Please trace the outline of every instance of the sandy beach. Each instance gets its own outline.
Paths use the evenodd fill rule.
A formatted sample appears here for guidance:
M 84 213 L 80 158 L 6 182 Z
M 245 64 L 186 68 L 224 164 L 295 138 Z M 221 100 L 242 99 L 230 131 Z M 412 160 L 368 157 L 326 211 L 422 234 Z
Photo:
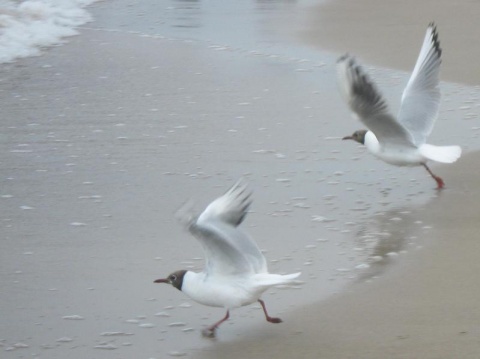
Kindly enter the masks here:
M 441 32 L 441 45 L 443 50 L 442 80 L 473 85 L 478 85 L 479 72 L 475 62 L 467 59 L 477 58 L 480 54 L 480 48 L 474 45 L 478 34 L 475 22 L 480 10 L 479 3 L 468 1 L 460 1 L 456 2 L 428 0 L 416 1 L 390 1 L 364 0 L 355 2 L 347 0 L 327 1 L 307 16 L 306 26 L 299 33 L 299 39 L 317 47 L 342 53 L 349 52 L 358 56 L 368 63 L 408 71 L 413 68 L 422 38 L 418 36 L 430 22 L 435 22 Z
M 400 221 L 384 225 L 396 238 L 413 239 L 406 255 L 385 270 L 380 277 L 369 278 L 349 287 L 347 291 L 324 302 L 298 309 L 288 317 L 289 327 L 278 337 L 265 337 L 227 344 L 198 357 L 207 358 L 275 357 L 326 358 L 478 358 L 480 351 L 478 318 L 480 293 L 475 284 L 478 270 L 478 202 L 480 193 L 478 189 L 478 153 L 471 153 L 452 166 L 445 167 L 445 176 L 449 178 L 449 187 L 426 205 L 404 213 Z M 468 61 L 469 56 L 480 49 L 471 45 L 480 33 L 469 19 L 478 13 L 478 5 L 467 1 L 458 3 L 425 1 L 408 4 L 404 2 L 354 1 L 330 1 L 316 9 L 310 18 L 310 29 L 301 33 L 308 43 L 342 53 L 346 51 L 356 54 L 367 62 L 409 71 L 413 65 L 418 49 L 410 45 L 419 42 L 418 35 L 429 21 L 435 20 L 441 30 L 442 46 L 444 50 L 442 79 L 478 86 L 480 79 L 476 62 Z M 415 244 L 419 238 L 424 241 L 420 247 Z
M 303 307 L 287 315 L 288 326 L 274 336 L 264 336 L 221 345 L 198 357 L 205 358 L 281 357 L 320 358 L 477 358 L 479 351 L 478 301 L 479 291 L 475 284 L 477 273 L 480 268 L 477 258 L 479 248 L 478 237 L 478 217 L 474 209 L 478 207 L 477 168 L 478 155 L 474 154 L 466 157 L 448 172 L 452 187 L 426 206 L 404 215 L 403 220 L 387 227 L 397 237 L 412 235 L 412 223 L 419 221 L 431 228 L 427 230 L 413 230 L 424 242 L 423 248 L 412 248 L 378 278 L 360 282 L 349 287 L 347 292 L 339 294 L 322 303 Z
M 314 7 L 288 2 L 240 4 L 154 1 L 136 2 L 121 0 L 99 2 L 88 8 L 95 20 L 81 28 L 79 35 L 39 56 L 1 65 L 2 149 L 0 273 L 4 289 L 0 293 L 0 350 L 5 358 L 157 358 L 176 357 L 209 358 L 453 358 L 476 358 L 479 351 L 476 289 L 478 205 L 478 107 L 480 74 L 475 68 L 469 39 L 480 34 L 474 23 L 461 20 L 464 13 L 472 14 L 476 4 L 467 2 L 450 18 L 452 10 L 448 2 L 436 2 L 434 18 L 427 11 L 432 2 L 422 2 L 414 18 L 407 18 L 402 1 L 385 8 L 372 1 L 333 1 Z M 466 154 L 455 165 L 431 166 L 446 181 L 446 189 L 438 193 L 431 178 L 420 168 L 394 168 L 374 159 L 359 146 L 339 140 L 362 126 L 352 120 L 336 89 L 335 60 L 345 50 L 359 55 L 395 109 L 429 21 L 437 21 L 444 52 L 441 112 L 431 142 L 437 144 L 461 144 Z M 265 323 L 259 305 L 236 309 L 215 340 L 201 338 L 200 329 L 224 316 L 222 309 L 201 306 L 174 289 L 153 284 L 153 280 L 181 268 L 200 270 L 203 264 L 200 245 L 175 221 L 174 212 L 186 201 L 192 198 L 200 209 L 241 177 L 248 179 L 255 201 L 244 226 L 264 250 L 272 273 L 302 272 L 303 286 L 271 290 L 263 296 L 272 315 L 283 317 L 283 325 Z M 398 51 L 382 51 L 394 38 Z

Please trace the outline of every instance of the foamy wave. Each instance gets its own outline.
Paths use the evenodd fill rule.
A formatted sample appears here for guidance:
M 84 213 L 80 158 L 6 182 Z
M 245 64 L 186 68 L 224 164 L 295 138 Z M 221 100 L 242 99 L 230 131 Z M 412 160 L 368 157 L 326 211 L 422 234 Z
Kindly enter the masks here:
M 30 0 L 21 2 L 9 0 L 0 0 L 0 63 L 11 62 L 15 59 L 42 54 L 40 49 L 62 43 L 64 37 L 72 36 L 77 34 L 75 28 L 92 20 L 91 15 L 82 8 L 98 0 Z

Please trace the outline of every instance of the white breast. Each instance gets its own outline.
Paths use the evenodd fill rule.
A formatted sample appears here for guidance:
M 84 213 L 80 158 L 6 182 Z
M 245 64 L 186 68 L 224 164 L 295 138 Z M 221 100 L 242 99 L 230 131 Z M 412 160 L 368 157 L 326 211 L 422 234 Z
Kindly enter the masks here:
M 216 307 L 224 307 L 230 309 L 236 308 L 253 303 L 258 300 L 265 289 L 259 288 L 254 288 L 249 282 L 248 278 L 236 277 L 227 277 L 223 278 L 207 276 L 203 272 L 197 273 L 188 271 L 183 278 L 182 291 L 196 302 L 204 305 Z
M 383 161 L 393 165 L 402 166 L 416 166 L 420 165 L 426 161 L 426 158 L 420 154 L 418 148 L 410 147 L 412 148 L 401 146 L 393 146 L 385 147 L 378 141 L 374 133 L 370 131 L 368 131 L 365 136 L 365 145 L 370 152 Z

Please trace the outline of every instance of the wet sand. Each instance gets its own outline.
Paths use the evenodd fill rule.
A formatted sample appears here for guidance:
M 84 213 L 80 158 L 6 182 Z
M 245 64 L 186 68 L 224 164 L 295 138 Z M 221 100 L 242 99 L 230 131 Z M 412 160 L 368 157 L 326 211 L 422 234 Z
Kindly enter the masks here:
M 448 179 L 448 187 L 426 205 L 404 213 L 398 222 L 386 223 L 384 228 L 398 238 L 409 238 L 415 242 L 378 277 L 369 277 L 350 287 L 347 291 L 320 303 L 298 309 L 287 318 L 288 326 L 280 336 L 246 340 L 232 345 L 226 344 L 200 357 L 205 358 L 239 357 L 316 358 L 478 358 L 480 351 L 478 316 L 480 312 L 479 302 L 480 290 L 476 283 L 480 267 L 478 256 L 480 245 L 478 238 L 480 204 L 478 153 L 471 153 L 463 156 L 459 162 L 444 168 L 444 177 Z M 372 63 L 407 70 L 413 66 L 427 24 L 433 20 L 438 24 L 444 53 L 442 68 L 442 79 L 479 86 L 480 78 L 476 61 L 471 61 L 480 48 L 473 45 L 480 32 L 472 17 L 478 14 L 478 4 L 465 1 L 458 3 L 431 1 L 414 2 L 350 1 L 330 1 L 315 11 L 310 20 L 311 28 L 303 33 L 309 43 L 341 53 L 347 51 L 358 55 L 367 66 Z M 419 237 L 425 242 L 418 246 Z
M 273 289 L 263 296 L 272 315 L 283 316 L 286 312 L 338 292 L 363 271 L 354 268 L 368 260 L 369 250 L 361 243 L 352 243 L 345 234 L 377 210 L 366 202 L 371 197 L 393 203 L 399 195 L 429 197 L 431 184 L 419 170 L 417 179 L 399 192 L 373 193 L 362 179 L 350 175 L 360 163 L 347 164 L 356 147 L 342 154 L 337 136 L 349 131 L 348 122 L 339 128 L 332 115 L 320 120 L 322 130 L 304 131 L 318 126 L 320 113 L 334 113 L 337 94 L 333 75 L 325 63 L 329 56 L 309 60 L 204 41 L 180 39 L 147 31 L 135 31 L 97 22 L 82 30 L 81 35 L 41 56 L 2 66 L 2 107 L 6 115 L 3 123 L 0 210 L 3 237 L 0 243 L 0 260 L 2 271 L 0 346 L 5 357 L 102 358 L 136 357 L 159 358 L 182 355 L 217 344 L 200 337 L 201 329 L 224 315 L 223 309 L 200 306 L 173 288 L 156 284 L 152 281 L 182 267 L 199 271 L 203 264 L 201 247 L 175 220 L 174 213 L 187 199 L 194 199 L 199 209 L 232 185 L 240 176 L 248 179 L 254 192 L 254 204 L 244 226 L 265 250 L 271 271 L 278 273 L 301 271 L 310 289 Z M 259 305 L 238 309 L 222 329 L 221 342 L 229 342 L 252 333 L 266 332 Z M 107 18 L 117 3 L 101 2 L 97 4 Z M 388 168 L 376 172 L 388 176 Z M 268 324 L 271 333 L 280 328 Z M 324 83 L 319 89 L 317 77 Z M 372 172 L 361 175 L 374 177 Z
M 307 306 L 297 310 L 286 318 L 286 326 L 280 334 L 220 346 L 198 357 L 209 358 L 275 357 L 289 358 L 294 356 L 304 358 L 477 358 L 480 348 L 478 337 L 480 330 L 478 322 L 480 288 L 476 285 L 480 265 L 478 259 L 480 244 L 478 240 L 478 201 L 480 194 L 478 187 L 478 154 L 472 154 L 465 157 L 448 171 L 450 186 L 426 206 L 404 215 L 404 220 L 387 226 L 394 236 L 414 235 L 423 237 L 424 246 L 411 248 L 383 273 L 381 277 L 360 282 L 350 287 L 347 292 L 333 297 L 323 303 Z M 411 229 L 416 221 L 421 221 L 429 230 Z
M 444 211 L 463 198 L 473 202 L 477 194 L 469 156 L 454 166 L 434 166 L 447 183 L 445 191 L 436 193 L 434 183 L 422 169 L 403 169 L 385 165 L 354 144 L 348 147 L 338 139 L 359 126 L 350 120 L 347 111 L 336 90 L 334 64 L 337 54 L 316 50 L 303 57 L 290 55 L 298 48 L 277 52 L 282 45 L 269 47 L 241 45 L 166 36 L 145 18 L 156 11 L 120 6 L 142 29 L 126 22 L 113 23 L 109 1 L 96 4 L 96 21 L 68 44 L 39 56 L 2 67 L 2 107 L 7 115 L 3 121 L 1 197 L 0 214 L 3 236 L 0 246 L 1 274 L 5 284 L 0 295 L 1 310 L 0 346 L 7 358 L 38 357 L 163 358 L 169 356 L 232 357 L 342 357 L 429 357 L 422 352 L 430 346 L 448 346 L 447 337 L 467 350 L 474 347 L 475 316 L 464 312 L 465 308 L 474 310 L 473 292 L 447 300 L 471 289 L 474 264 L 464 259 L 456 263 L 451 242 L 443 235 L 442 226 L 453 232 L 460 224 L 475 231 L 475 216 L 462 215 L 464 202 L 460 202 L 454 216 Z M 306 284 L 293 290 L 272 289 L 264 296 L 271 314 L 283 317 L 284 325 L 265 323 L 257 306 L 237 309 L 213 342 L 200 338 L 200 329 L 224 315 L 221 309 L 199 306 L 172 288 L 156 286 L 151 281 L 181 267 L 197 270 L 202 266 L 200 246 L 176 223 L 173 212 L 191 197 L 200 207 L 221 194 L 240 176 L 248 178 L 254 191 L 254 204 L 244 226 L 265 250 L 272 272 L 283 273 L 301 270 Z M 437 144 L 465 143 L 468 150 L 478 142 L 477 131 L 464 135 L 476 123 L 471 112 L 479 91 L 463 86 L 442 83 L 445 105 L 433 137 Z M 390 70 L 374 69 L 375 75 L 389 96 L 400 92 L 407 75 Z M 418 216 L 412 208 L 431 200 L 432 211 L 420 210 Z M 473 245 L 466 236 L 463 245 L 473 257 Z M 407 291 L 410 301 L 392 301 Z M 470 118 L 457 125 L 455 120 L 469 114 Z
M 348 52 L 358 56 L 367 63 L 410 71 L 414 66 L 423 38 L 424 29 L 432 21 L 437 24 L 443 49 L 442 80 L 477 85 L 480 74 L 475 59 L 480 57 L 480 47 L 476 46 L 479 31 L 475 23 L 480 10 L 480 5 L 476 2 L 464 0 L 458 1 L 439 1 L 433 0 L 411 1 L 393 1 L 365 0 L 359 1 L 339 0 L 337 1 L 328 1 L 311 11 L 306 18 L 305 28 L 299 32 L 299 38 L 314 46 L 341 53 Z

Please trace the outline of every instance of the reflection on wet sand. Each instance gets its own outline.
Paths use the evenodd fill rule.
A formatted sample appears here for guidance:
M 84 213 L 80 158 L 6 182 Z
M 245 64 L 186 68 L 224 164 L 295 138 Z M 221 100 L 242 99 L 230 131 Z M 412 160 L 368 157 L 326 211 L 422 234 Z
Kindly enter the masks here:
M 368 251 L 369 257 L 364 272 L 359 275 L 358 281 L 363 281 L 377 277 L 386 271 L 391 265 L 400 260 L 403 255 L 407 255 L 410 250 L 415 250 L 422 246 L 422 239 L 417 236 L 418 229 L 421 228 L 428 231 L 429 227 L 417 219 L 409 207 L 401 207 L 379 213 L 363 223 L 360 228 L 354 235 L 354 239 L 357 247 Z

